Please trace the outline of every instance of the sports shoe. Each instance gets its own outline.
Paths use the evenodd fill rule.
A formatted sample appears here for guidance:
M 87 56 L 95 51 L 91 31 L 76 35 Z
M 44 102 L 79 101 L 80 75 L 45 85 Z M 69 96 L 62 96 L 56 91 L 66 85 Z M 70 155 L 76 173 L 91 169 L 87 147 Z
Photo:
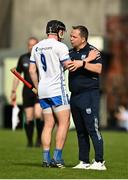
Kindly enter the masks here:
M 91 165 L 90 165 L 89 169 L 96 170 L 106 170 L 107 169 L 105 165 L 105 161 L 104 160 L 101 164 L 101 162 L 96 162 L 95 159 Z
M 53 159 L 52 158 L 50 165 L 51 163 L 51 167 L 64 168 L 65 168 L 64 163 L 64 161 L 62 159 L 58 161 L 56 161 Z
M 82 161 L 80 161 L 80 163 L 72 168 L 75 169 L 87 169 L 91 166 L 90 165 L 89 163 L 86 163 Z
M 43 161 L 42 166 L 42 167 L 49 168 L 51 167 L 51 163 L 49 163 L 45 161 Z

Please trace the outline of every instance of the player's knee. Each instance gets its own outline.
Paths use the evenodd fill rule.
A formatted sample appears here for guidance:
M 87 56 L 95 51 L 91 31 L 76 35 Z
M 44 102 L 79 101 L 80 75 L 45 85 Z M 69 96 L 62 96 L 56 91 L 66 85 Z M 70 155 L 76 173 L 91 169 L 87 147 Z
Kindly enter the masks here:
M 48 129 L 53 129 L 53 128 L 55 124 L 54 122 L 49 122 L 45 121 L 44 123 L 44 127 Z
M 27 121 L 31 121 L 35 118 L 31 115 L 26 115 L 26 119 Z
M 59 125 L 60 126 L 67 128 L 69 128 L 70 124 L 70 120 L 69 119 L 65 119 L 65 120 L 60 122 Z
M 42 119 L 42 115 L 39 113 L 35 113 L 34 117 L 36 118 L 34 119 Z

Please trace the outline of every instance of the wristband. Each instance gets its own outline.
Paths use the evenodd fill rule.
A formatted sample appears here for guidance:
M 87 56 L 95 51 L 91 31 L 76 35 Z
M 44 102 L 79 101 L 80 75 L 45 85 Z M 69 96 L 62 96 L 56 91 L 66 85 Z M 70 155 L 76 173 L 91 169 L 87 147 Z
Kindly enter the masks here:
M 83 61 L 83 63 L 82 67 L 85 68 L 86 62 L 87 61 Z

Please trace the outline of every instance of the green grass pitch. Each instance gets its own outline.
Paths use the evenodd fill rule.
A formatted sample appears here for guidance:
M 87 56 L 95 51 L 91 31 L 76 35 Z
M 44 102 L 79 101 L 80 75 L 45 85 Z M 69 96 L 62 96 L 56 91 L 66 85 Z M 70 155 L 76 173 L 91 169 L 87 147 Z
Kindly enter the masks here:
M 107 168 L 107 171 L 103 171 L 85 170 L 72 169 L 72 167 L 78 163 L 78 152 L 76 132 L 74 131 L 69 131 L 67 139 L 63 153 L 63 157 L 65 161 L 66 167 L 65 169 L 49 168 L 41 168 L 41 160 L 42 152 L 41 148 L 28 148 L 24 145 L 26 145 L 26 141 L 25 134 L 23 130 L 17 130 L 14 132 L 10 130 L 0 130 L 0 179 L 58 179 L 105 179 L 109 178 L 114 179 L 124 179 L 128 178 L 128 133 L 124 132 L 120 132 L 104 131 L 102 133 L 104 140 L 105 159 Z M 94 152 L 91 144 L 91 150 L 90 159 L 94 158 Z M 51 145 L 54 146 L 54 140 Z M 51 153 L 52 155 L 53 147 Z

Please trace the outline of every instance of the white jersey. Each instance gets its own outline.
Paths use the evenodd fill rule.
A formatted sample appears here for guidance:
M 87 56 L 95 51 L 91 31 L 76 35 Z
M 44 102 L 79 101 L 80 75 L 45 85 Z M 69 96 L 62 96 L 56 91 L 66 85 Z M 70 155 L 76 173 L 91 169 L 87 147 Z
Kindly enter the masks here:
M 62 62 L 63 62 L 70 59 L 69 55 L 69 51 L 67 46 L 64 43 L 60 42 L 53 38 L 49 38 L 41 41 L 33 47 L 30 59 L 30 63 L 36 63 L 39 73 L 39 80 L 38 91 L 39 99 L 46 98 L 48 98 L 58 96 L 66 96 L 66 89 L 64 77 L 63 68 Z

